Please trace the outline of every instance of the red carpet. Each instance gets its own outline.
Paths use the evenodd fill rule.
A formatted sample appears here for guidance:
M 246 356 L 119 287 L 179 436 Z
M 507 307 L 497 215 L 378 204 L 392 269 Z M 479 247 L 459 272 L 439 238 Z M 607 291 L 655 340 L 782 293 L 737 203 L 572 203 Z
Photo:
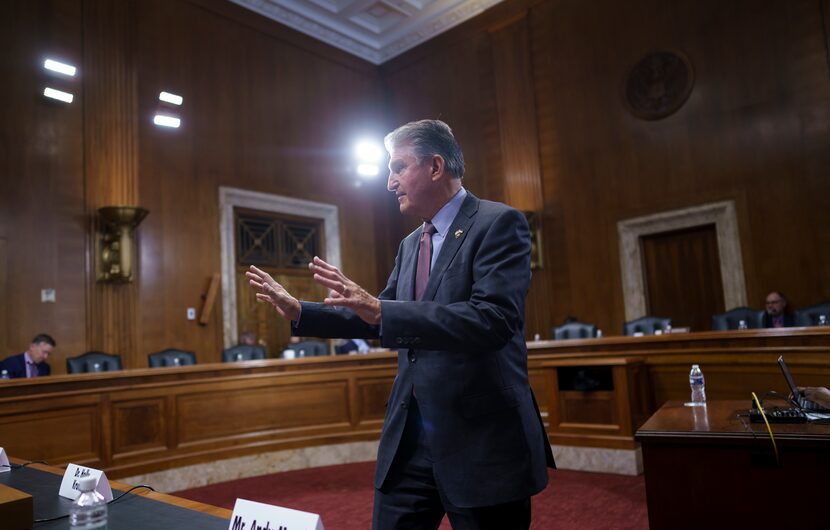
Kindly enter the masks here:
M 176 492 L 177 496 L 231 509 L 236 497 L 321 514 L 325 530 L 368 530 L 371 526 L 374 462 L 370 462 L 300 470 L 244 479 Z M 616 529 L 647 530 L 648 526 L 644 481 L 642 476 L 635 477 L 561 470 L 550 471 L 550 482 L 546 490 L 532 499 L 533 530 L 599 530 Z M 440 530 L 450 530 L 450 525 L 445 518 Z

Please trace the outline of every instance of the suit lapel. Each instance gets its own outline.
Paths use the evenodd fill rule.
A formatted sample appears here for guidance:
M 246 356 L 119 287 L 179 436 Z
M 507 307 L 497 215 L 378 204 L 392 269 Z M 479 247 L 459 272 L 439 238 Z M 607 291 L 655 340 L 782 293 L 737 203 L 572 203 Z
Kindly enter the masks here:
M 401 270 L 398 279 L 398 283 L 396 299 L 410 301 L 414 300 L 416 264 L 419 241 L 420 227 L 408 237 L 402 247 L 403 254 L 400 261 Z
M 446 269 L 460 248 L 468 233 L 474 221 L 480 200 L 469 192 L 451 225 L 445 238 L 438 257 L 431 272 L 422 300 L 432 300 L 436 294 L 437 288 Z

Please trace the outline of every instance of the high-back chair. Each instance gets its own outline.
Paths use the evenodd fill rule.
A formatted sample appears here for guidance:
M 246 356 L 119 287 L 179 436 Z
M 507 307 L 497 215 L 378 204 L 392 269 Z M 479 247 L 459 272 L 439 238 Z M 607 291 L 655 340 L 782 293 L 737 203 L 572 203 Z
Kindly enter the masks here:
M 175 349 L 167 349 L 159 352 L 148 354 L 149 367 L 153 368 L 158 367 L 183 366 L 196 364 L 196 356 L 194 352 L 186 351 Z
M 597 336 L 597 328 L 595 324 L 584 323 L 579 321 L 575 321 L 551 328 L 551 335 L 555 340 L 568 339 L 593 338 Z
M 98 351 L 90 351 L 75 357 L 70 357 L 66 359 L 68 374 L 95 372 L 101 372 L 121 370 L 122 366 L 121 356 L 116 354 L 110 354 Z
M 627 336 L 631 336 L 637 333 L 641 333 L 644 335 L 653 335 L 656 330 L 664 330 L 669 326 L 671 326 L 671 319 L 669 318 L 649 316 L 644 316 L 625 323 L 623 329 L 623 335 Z
M 225 349 L 222 354 L 223 362 L 234 362 L 266 359 L 266 354 L 265 350 L 262 346 L 252 345 L 238 345 Z
M 746 307 L 737 307 L 723 313 L 712 315 L 712 330 L 734 330 L 740 328 L 740 321 L 744 321 L 748 329 L 755 329 L 763 327 L 763 317 L 764 311 Z
M 830 325 L 830 300 L 829 300 L 819 304 L 801 309 L 797 310 L 796 324 L 799 326 L 816 326 L 821 325 L 821 316 L 824 316 L 825 325 Z

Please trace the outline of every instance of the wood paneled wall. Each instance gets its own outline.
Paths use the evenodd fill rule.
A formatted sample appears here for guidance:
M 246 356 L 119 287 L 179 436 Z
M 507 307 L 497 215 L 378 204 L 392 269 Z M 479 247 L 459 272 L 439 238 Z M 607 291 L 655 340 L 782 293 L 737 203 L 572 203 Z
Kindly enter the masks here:
M 529 58 L 513 57 L 516 65 L 528 60 L 532 82 L 541 170 L 544 268 L 535 272 L 528 302 L 527 333 L 545 335 L 568 314 L 596 323 L 608 334 L 621 334 L 624 310 L 616 224 L 619 220 L 721 200 L 736 201 L 749 304 L 760 307 L 768 290 L 782 289 L 798 307 L 830 298 L 830 76 L 828 72 L 826 0 L 762 1 L 741 0 L 724 4 L 715 0 L 637 1 L 518 0 L 500 4 L 476 18 L 383 65 L 397 121 L 441 116 L 455 129 L 469 164 L 465 186 L 484 197 L 515 202 L 507 170 L 512 154 L 504 152 L 516 138 L 506 138 L 500 111 L 505 83 L 520 84 L 525 81 L 499 78 L 493 30 L 518 17 L 526 19 Z M 677 113 L 658 121 L 642 121 L 626 111 L 621 94 L 623 80 L 632 66 L 653 49 L 678 48 L 690 58 L 697 78 L 690 98 Z M 534 141 L 531 131 L 524 129 L 522 141 Z
M 0 74 L 0 96 L 6 105 L 0 128 L 0 309 L 0 356 L 20 352 L 36 332 L 51 332 L 60 344 L 51 364 L 57 373 L 65 371 L 64 357 L 95 348 L 123 354 L 127 368 L 146 367 L 146 354 L 169 346 L 196 351 L 201 363 L 218 360 L 222 344 L 221 310 L 204 327 L 185 319 L 186 307 L 200 307 L 211 276 L 220 270 L 218 186 L 231 186 L 339 205 L 343 269 L 366 288 L 378 291 L 388 274 L 399 239 L 416 221 L 401 219 L 381 180 L 358 188 L 353 185 L 351 146 L 357 135 L 380 135 L 403 121 L 437 116 L 451 124 L 465 151 L 468 189 L 481 196 L 542 210 L 544 268 L 535 271 L 528 301 L 527 335 L 544 335 L 567 314 L 595 322 L 609 334 L 619 333 L 625 316 L 615 223 L 623 219 L 725 199 L 736 201 L 749 301 L 757 307 L 769 289 L 781 289 L 800 307 L 830 298 L 830 69 L 828 63 L 828 0 L 637 1 L 510 0 L 377 68 L 224 0 L 15 0 L 0 7 Z M 651 49 L 680 49 L 690 58 L 697 79 L 690 98 L 677 113 L 656 122 L 632 117 L 621 101 L 621 84 L 630 67 Z M 138 230 L 138 281 L 135 285 L 101 287 L 93 280 L 92 213 L 100 206 L 134 201 L 151 211 Z M 151 124 L 162 89 L 185 96 L 180 130 L 163 130 Z M 61 81 L 45 74 L 40 64 L 51 53 L 81 67 L 74 81 Z M 47 81 L 76 94 L 72 105 L 48 102 L 40 94 Z M 40 290 L 56 288 L 57 303 L 40 303 Z
M 4 275 L 0 357 L 22 351 L 36 332 L 49 332 L 59 343 L 51 362 L 54 373 L 65 372 L 65 358 L 94 348 L 123 355 L 126 368 L 147 367 L 147 353 L 171 347 L 196 351 L 199 362 L 219 361 L 222 347 L 222 310 L 216 307 L 206 327 L 185 319 L 187 307 L 200 308 L 212 275 L 220 270 L 218 186 L 229 186 L 335 204 L 340 208 L 342 263 L 356 281 L 375 291 L 388 273 L 387 259 L 376 259 L 375 224 L 381 224 L 374 207 L 386 193 L 382 185 L 354 187 L 352 144 L 358 136 L 384 134 L 381 107 L 383 93 L 377 68 L 317 42 L 226 1 L 218 0 L 37 0 L 3 3 L 0 30 L 3 48 L 0 96 L 7 105 L 0 123 L 0 235 Z M 93 244 L 94 213 L 100 206 L 140 204 L 151 212 L 138 229 L 138 280 L 132 285 L 104 285 L 94 282 Z M 152 124 L 162 89 L 184 96 L 181 129 L 167 131 Z M 77 79 L 65 82 L 45 73 L 41 66 L 45 55 L 57 56 L 79 67 Z M 47 80 L 72 89 L 76 100 L 70 105 L 50 102 L 40 95 Z M 56 288 L 57 303 L 40 303 L 40 289 Z

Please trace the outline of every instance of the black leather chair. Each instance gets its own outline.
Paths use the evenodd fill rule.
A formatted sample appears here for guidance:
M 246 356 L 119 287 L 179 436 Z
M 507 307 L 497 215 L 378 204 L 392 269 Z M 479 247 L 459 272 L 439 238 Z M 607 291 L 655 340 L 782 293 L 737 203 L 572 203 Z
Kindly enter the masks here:
M 328 355 L 328 347 L 326 343 L 321 341 L 304 341 L 297 343 L 288 345 L 286 349 L 294 350 L 295 354 L 295 358 L 298 357 L 323 356 Z
M 654 335 L 655 330 L 665 330 L 667 326 L 671 326 L 671 319 L 667 318 L 650 316 L 646 316 L 624 323 L 623 335 L 627 336 L 631 336 L 637 333 L 641 333 L 644 335 Z
M 186 351 L 175 349 L 168 349 L 154 353 L 148 355 L 149 366 L 152 368 L 158 367 L 181 366 L 196 364 L 196 357 L 194 352 Z
M 75 357 L 66 358 L 67 368 L 67 373 L 72 374 L 79 373 L 98 372 L 122 370 L 122 363 L 121 356 L 116 354 L 112 354 L 96 351 L 90 351 Z
M 265 350 L 262 346 L 252 345 L 237 345 L 224 350 L 222 354 L 223 362 L 233 362 L 266 359 L 266 354 Z
M 577 321 L 574 321 L 552 328 L 551 335 L 555 340 L 568 339 L 593 338 L 597 336 L 597 328 L 595 324 L 590 324 Z
M 796 320 L 796 325 L 801 326 L 819 326 L 819 320 L 821 315 L 824 315 L 826 323 L 830 326 L 830 299 L 828 301 L 798 310 Z
M 732 330 L 739 329 L 739 324 L 742 319 L 746 324 L 747 328 L 752 329 L 762 328 L 764 311 L 746 307 L 738 307 L 720 314 L 716 314 L 712 316 L 712 330 Z

